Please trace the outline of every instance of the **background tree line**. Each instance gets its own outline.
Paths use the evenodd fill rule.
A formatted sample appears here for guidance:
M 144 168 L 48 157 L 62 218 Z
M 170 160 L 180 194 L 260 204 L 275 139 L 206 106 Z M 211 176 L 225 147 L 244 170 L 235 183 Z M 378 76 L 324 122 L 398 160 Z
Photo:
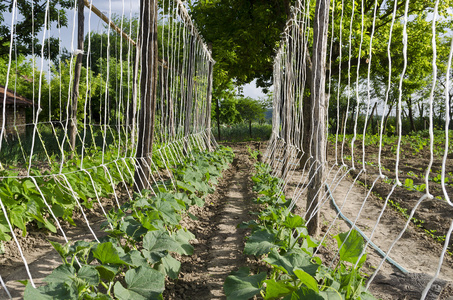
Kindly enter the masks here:
M 376 117 L 383 114 L 385 119 L 384 128 L 389 134 L 394 132 L 398 124 L 392 114 L 398 113 L 395 109 L 398 98 L 398 84 L 404 63 L 402 52 L 404 1 L 390 2 L 367 0 L 345 3 L 342 8 L 340 1 L 332 2 L 331 10 L 333 25 L 329 33 L 331 44 L 328 48 L 330 85 L 329 126 L 332 133 L 340 127 L 350 133 L 356 113 L 361 124 L 365 124 L 366 103 L 362 101 L 357 107 L 357 93 L 362 100 L 367 98 L 366 85 L 369 61 L 371 54 L 371 108 L 387 100 L 386 112 L 377 110 L 368 111 L 369 123 L 374 122 L 367 130 L 376 130 L 378 123 Z M 229 124 L 253 120 L 262 120 L 261 101 L 238 97 L 237 88 L 256 79 L 258 84 L 267 93 L 272 83 L 273 58 L 281 40 L 281 35 L 295 0 L 262 0 L 201 0 L 189 2 L 189 11 L 206 42 L 212 46 L 215 61 L 212 116 L 214 123 Z M 90 118 L 95 122 L 103 122 L 103 118 L 110 120 L 127 117 L 119 114 L 114 100 L 120 95 L 128 95 L 133 78 L 130 73 L 136 57 L 135 50 L 112 30 L 108 35 L 106 31 L 88 33 L 85 39 L 85 52 L 90 54 L 88 60 L 84 59 L 81 83 L 79 115 L 83 119 L 84 101 L 90 101 Z M 427 100 L 431 89 L 432 75 L 432 37 L 430 29 L 435 0 L 414 0 L 409 3 L 409 17 L 407 25 L 407 47 L 408 61 L 402 84 L 402 99 L 403 131 L 408 132 L 424 129 L 428 112 Z M 41 42 L 37 36 L 44 26 L 45 0 L 18 0 L 18 9 L 23 18 L 16 24 L 13 66 L 16 71 L 11 73 L 17 92 L 29 98 L 37 93 L 37 83 L 31 83 L 29 79 L 40 71 L 29 61 L 30 55 L 41 55 Z M 42 120 L 62 118 L 59 98 L 66 102 L 68 96 L 71 55 L 64 49 L 59 49 L 59 39 L 51 37 L 45 42 L 44 56 L 52 60 L 53 65 L 43 78 L 41 92 L 46 101 L 42 102 Z M 438 75 L 434 96 L 434 118 L 439 128 L 443 126 L 446 113 L 443 103 L 444 99 L 445 72 L 452 27 L 451 4 L 444 0 L 439 2 L 439 15 L 436 28 L 438 34 L 436 38 Z M 48 27 L 68 26 L 67 9 L 74 7 L 72 1 L 51 0 L 49 4 Z M 2 63 L 1 76 L 4 83 L 10 47 L 10 25 L 1 18 L 0 31 L 0 59 Z M 138 21 L 136 16 L 132 21 L 116 16 L 113 21 L 120 26 L 135 40 L 138 34 Z M 0 8 L 1 12 L 11 12 L 12 6 L 11 2 L 2 2 Z M 372 52 L 369 51 L 375 9 L 376 13 Z M 307 82 L 305 100 L 310 97 L 310 88 Z M 303 101 L 306 111 L 310 111 L 309 101 Z M 391 69 L 389 65 L 388 45 L 391 50 Z M 307 71 L 310 75 L 310 60 L 307 60 Z M 108 80 L 105 71 L 108 65 L 110 71 Z M 340 112 L 340 119 L 336 120 L 337 107 Z M 344 125 L 340 124 L 346 117 L 349 121 Z M 393 25 L 392 38 L 388 36 Z M 182 43 L 174 47 L 185 48 Z M 396 8 L 396 18 L 391 17 Z M 388 89 L 389 71 L 391 84 Z M 159 55 L 165 60 L 165 52 Z M 307 48 L 312 49 L 309 40 Z M 250 111 L 257 113 L 250 117 Z M 453 90 L 448 97 L 453 98 Z

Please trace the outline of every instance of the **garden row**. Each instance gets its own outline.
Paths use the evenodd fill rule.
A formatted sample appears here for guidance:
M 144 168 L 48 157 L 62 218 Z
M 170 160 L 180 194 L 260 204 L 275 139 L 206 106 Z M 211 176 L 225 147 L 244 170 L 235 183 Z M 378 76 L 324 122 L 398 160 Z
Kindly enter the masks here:
M 258 258 L 269 265 L 271 271 L 251 274 L 247 267 L 242 268 L 228 276 L 224 284 L 224 289 L 228 299 L 245 300 L 260 295 L 265 299 L 375 299 L 372 295 L 365 291 L 363 286 L 365 279 L 360 269 L 366 259 L 363 238 L 354 230 L 339 234 L 335 236 L 339 249 L 339 261 L 333 269 L 324 266 L 320 258 L 313 255 L 315 248 L 323 245 L 309 236 L 303 218 L 294 214 L 287 209 L 291 201 L 286 199 L 278 190 L 280 180 L 270 175 L 268 166 L 262 163 L 256 163 L 256 174 L 251 178 L 254 182 L 254 189 L 259 195 L 255 202 L 262 204 L 263 209 L 259 213 L 257 219 L 239 225 L 243 228 L 250 228 L 252 231 L 245 244 L 244 253 Z
M 453 192 L 453 172 L 452 163 L 453 145 L 449 142 L 447 156 L 444 169 L 445 131 L 435 130 L 433 138 L 433 162 L 428 174 L 426 169 L 430 164 L 430 139 L 428 131 L 423 131 L 401 137 L 400 158 L 398 165 L 398 179 L 401 184 L 394 189 L 391 188 L 397 183 L 395 173 L 398 136 L 382 136 L 382 148 L 380 160 L 378 160 L 378 155 L 380 139 L 379 135 L 367 135 L 364 142 L 366 147 L 365 166 L 362 166 L 362 142 L 360 135 L 354 146 L 355 150 L 354 163 L 366 169 L 366 174 L 359 175 L 358 182 L 371 189 L 371 183 L 381 172 L 386 177 L 374 183 L 373 194 L 383 201 L 391 194 L 388 204 L 406 218 L 410 217 L 411 210 L 415 207 L 416 203 L 426 192 L 427 188 L 426 183 L 429 183 L 429 192 L 434 198 L 423 201 L 415 212 L 411 220 L 415 225 L 423 230 L 436 241 L 444 243 L 450 225 L 444 219 L 453 213 L 453 209 L 447 201 L 447 196 L 450 200 Z M 353 137 L 349 134 L 345 139 L 345 154 L 349 154 L 350 144 Z M 451 254 L 453 240 L 449 240 L 450 246 L 447 251 Z M 352 157 L 344 154 L 344 159 L 351 162 Z M 351 171 L 351 175 L 357 176 L 359 171 Z M 334 143 L 334 137 L 330 136 L 330 141 Z M 442 172 L 444 172 L 444 182 L 442 182 Z M 453 131 L 449 130 L 449 135 L 452 136 Z M 343 142 L 342 135 L 338 141 Z
M 61 256 L 63 263 L 44 279 L 46 285 L 34 289 L 30 282 L 26 282 L 25 299 L 160 299 L 165 288 L 165 277 L 177 280 L 181 263 L 174 258 L 174 254 L 191 255 L 194 250 L 189 241 L 194 238 L 193 234 L 178 224 L 184 215 L 190 215 L 187 211 L 190 205 L 202 206 L 206 195 L 213 192 L 213 186 L 217 183 L 217 179 L 232 160 L 233 156 L 231 149 L 223 148 L 210 153 L 193 153 L 192 158 L 186 158 L 172 169 L 176 190 L 170 192 L 162 185 L 153 187 L 155 195 L 148 191 L 143 191 L 141 195 L 135 194 L 133 199 L 110 211 L 107 220 L 102 227 L 106 234 L 97 242 L 79 241 L 62 245 L 52 241 L 53 246 Z

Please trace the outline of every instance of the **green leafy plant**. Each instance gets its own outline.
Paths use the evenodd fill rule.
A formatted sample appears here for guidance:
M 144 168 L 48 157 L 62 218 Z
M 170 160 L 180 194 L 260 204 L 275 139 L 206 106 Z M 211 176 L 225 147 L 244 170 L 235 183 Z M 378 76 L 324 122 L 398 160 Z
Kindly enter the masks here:
M 160 299 L 165 288 L 165 278 L 178 279 L 181 263 L 173 256 L 177 255 L 190 255 L 194 252 L 189 240 L 194 239 L 194 235 L 178 224 L 190 205 L 203 205 L 202 197 L 213 190 L 212 186 L 217 183 L 217 179 L 232 160 L 233 156 L 232 150 L 223 148 L 211 153 L 194 153 L 195 160 L 187 158 L 172 170 L 181 185 L 178 189 L 172 192 L 158 190 L 154 196 L 151 191 L 143 191 L 140 195 L 136 193 L 132 200 L 124 204 L 118 209 L 109 211 L 107 220 L 102 226 L 107 235 L 98 242 L 79 241 L 67 244 L 51 243 L 62 259 L 63 263 L 44 279 L 47 284 L 36 289 L 27 283 L 24 299 Z
M 256 173 L 252 178 L 255 183 L 254 190 L 262 195 L 255 201 L 266 204 L 258 214 L 257 219 L 238 225 L 243 228 L 250 228 L 252 231 L 245 244 L 244 253 L 260 258 L 270 266 L 271 270 L 267 273 L 250 274 L 250 270 L 244 267 L 230 274 L 224 282 L 224 289 L 227 299 L 245 300 L 259 294 L 265 299 L 374 299 L 372 295 L 363 290 L 364 278 L 359 269 L 366 260 L 363 238 L 354 230 L 335 236 L 339 249 L 339 262 L 333 270 L 323 266 L 320 258 L 313 256 L 314 248 L 321 244 L 309 236 L 303 218 L 290 212 L 287 208 L 290 202 L 285 200 L 284 195 L 278 196 L 277 189 L 280 180 L 269 175 L 269 168 L 261 163 L 256 163 Z

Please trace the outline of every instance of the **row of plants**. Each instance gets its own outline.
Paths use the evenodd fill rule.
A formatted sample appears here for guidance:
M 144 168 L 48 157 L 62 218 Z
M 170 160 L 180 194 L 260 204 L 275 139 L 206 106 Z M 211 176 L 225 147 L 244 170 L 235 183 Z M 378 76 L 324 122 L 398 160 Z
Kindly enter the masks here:
M 366 259 L 363 238 L 354 230 L 339 234 L 334 237 L 338 244 L 339 258 L 334 268 L 329 268 L 323 265 L 321 259 L 313 255 L 315 247 L 323 246 L 309 235 L 303 218 L 289 211 L 288 207 L 291 201 L 286 199 L 284 194 L 278 192 L 279 179 L 271 176 L 269 167 L 262 163 L 255 163 L 256 173 L 252 178 L 254 185 L 253 190 L 260 195 L 255 201 L 262 205 L 262 209 L 257 215 L 257 219 L 238 225 L 243 228 L 251 228 L 251 233 L 245 244 L 244 253 L 258 258 L 269 266 L 270 271 L 251 274 L 248 268 L 244 267 L 230 274 L 225 281 L 224 288 L 227 299 L 246 300 L 258 295 L 266 299 L 375 299 L 372 295 L 365 291 L 363 286 L 365 281 L 364 275 L 360 270 Z
M 417 155 L 424 149 L 428 150 L 430 146 L 430 138 L 428 130 L 420 131 L 410 134 L 401 136 L 401 147 L 400 151 L 404 156 L 404 152 L 408 152 L 407 155 L 412 156 Z M 441 130 L 435 130 L 433 136 L 434 155 L 439 156 L 443 155 L 445 150 L 445 131 Z M 395 155 L 397 150 L 398 135 L 382 135 L 382 144 L 383 148 L 388 149 Z M 334 143 L 337 141 L 341 144 L 344 140 L 346 144 L 350 144 L 354 137 L 353 133 L 345 135 L 339 134 L 338 136 L 334 134 L 330 134 L 328 137 L 329 142 Z M 368 133 L 365 137 L 365 146 L 378 146 L 381 140 L 381 136 L 377 134 L 372 135 Z M 363 140 L 363 135 L 358 133 L 355 137 L 355 143 L 356 145 Z M 448 153 L 453 153 L 453 146 L 450 142 Z M 449 130 L 449 137 L 453 136 L 453 130 Z
M 53 217 L 49 215 L 49 206 L 56 218 L 61 219 L 75 226 L 72 216 L 74 211 L 78 207 L 77 201 L 87 209 L 92 209 L 97 197 L 108 197 L 114 193 L 114 187 L 120 183 L 131 184 L 132 176 L 128 170 L 134 170 L 133 160 L 116 160 L 116 150 L 113 146 L 104 152 L 93 149 L 92 155 L 85 157 L 83 166 L 86 171 L 80 170 L 80 158 L 76 157 L 62 167 L 57 162 L 44 171 L 38 168 L 31 168 L 29 177 L 20 177 L 18 171 L 5 169 L 0 172 L 1 179 L 0 184 L 0 197 L 5 207 L 12 227 L 21 229 L 23 236 L 27 236 L 27 224 L 34 221 L 39 228 L 45 228 L 55 233 L 57 229 Z M 11 239 L 10 231 L 5 215 L 0 210 L 0 243 Z M 103 165 L 102 161 L 111 162 Z
M 194 159 L 185 158 L 183 162 L 172 168 L 176 189 L 168 192 L 164 186 L 154 186 L 155 196 L 149 191 L 143 191 L 141 195 L 135 194 L 133 200 L 126 202 L 118 209 L 113 209 L 109 212 L 107 221 L 103 226 L 106 235 L 97 242 L 79 241 L 63 245 L 55 242 L 51 243 L 62 258 L 63 263 L 44 279 L 46 285 L 35 288 L 28 282 L 23 282 L 26 286 L 24 299 L 135 299 L 163 299 L 162 294 L 165 288 L 165 278 L 177 279 L 181 263 L 175 258 L 175 254 L 184 255 L 191 255 L 194 251 L 189 241 L 194 238 L 193 234 L 178 224 L 185 215 L 195 218 L 187 210 L 192 205 L 202 206 L 206 195 L 213 192 L 213 188 L 222 172 L 233 160 L 233 151 L 228 148 L 223 148 L 210 153 L 193 153 Z
M 116 187 L 132 186 L 135 163 L 131 150 L 119 153 L 118 146 L 113 144 L 103 149 L 97 145 L 86 149 L 82 164 L 80 155 L 75 155 L 73 159 L 68 159 L 62 167 L 58 159 L 53 159 L 41 169 L 39 162 L 30 169 L 30 176 L 20 176 L 22 171 L 12 168 L 6 168 L 0 171 L 0 198 L 4 205 L 10 222 L 13 228 L 20 228 L 23 236 L 27 236 L 27 224 L 34 222 L 38 228 L 44 228 L 55 233 L 57 229 L 55 220 L 50 213 L 49 208 L 57 219 L 62 220 L 76 226 L 72 218 L 74 210 L 78 209 L 78 201 L 84 209 L 92 209 L 98 198 L 108 198 L 114 195 Z M 174 150 L 156 144 L 153 156 L 154 165 L 150 166 L 153 172 L 157 172 L 157 168 L 166 169 L 166 165 L 174 165 L 176 161 Z M 3 242 L 11 240 L 11 231 L 3 211 L 0 209 L 0 247 Z

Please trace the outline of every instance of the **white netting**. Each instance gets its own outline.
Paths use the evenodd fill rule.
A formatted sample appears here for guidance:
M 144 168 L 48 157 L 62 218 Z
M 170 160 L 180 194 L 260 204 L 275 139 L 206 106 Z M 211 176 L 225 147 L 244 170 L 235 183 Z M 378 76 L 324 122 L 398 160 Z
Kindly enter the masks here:
M 450 137 L 451 62 L 453 42 L 448 23 L 451 18 L 451 8 L 443 2 L 395 1 L 327 1 L 328 10 L 326 24 L 328 28 L 325 41 L 326 63 L 324 67 L 325 85 L 318 89 L 315 65 L 320 49 L 312 45 L 323 38 L 314 24 L 321 21 L 313 1 L 297 1 L 284 33 L 274 64 L 273 132 L 264 160 L 272 166 L 273 174 L 282 178 L 281 191 L 285 190 L 292 201 L 290 209 L 298 205 L 310 226 L 317 222 L 323 242 L 342 225 L 341 219 L 348 219 L 349 225 L 367 236 L 366 250 L 379 252 L 382 258 L 375 266 L 367 287 L 371 286 L 387 260 L 404 272 L 426 273 L 433 277 L 423 292 L 423 299 L 436 278 L 451 279 L 453 275 L 451 261 L 452 242 L 451 237 L 453 216 L 451 179 L 447 176 L 452 173 Z M 418 231 L 432 237 L 431 243 L 441 242 L 428 254 L 417 250 L 417 244 L 409 232 L 416 227 Z M 324 140 L 326 160 L 317 152 L 321 136 Z M 394 254 L 405 259 L 395 262 L 389 258 Z M 391 213 L 388 205 L 399 211 L 400 216 Z M 324 88 L 327 96 L 315 101 Z M 322 109 L 327 116 L 319 119 L 318 109 Z M 335 264 L 335 256 L 328 264 Z
M 82 227 L 89 229 L 91 239 L 98 240 L 95 227 L 100 221 L 90 213 L 93 209 L 105 216 L 110 208 L 117 207 L 132 197 L 134 174 L 139 181 L 138 186 L 150 189 L 173 189 L 174 184 L 170 167 L 181 161 L 183 156 L 192 156 L 193 151 L 212 149 L 216 143 L 210 132 L 212 70 L 213 62 L 210 52 L 191 21 L 185 6 L 180 0 L 160 1 L 156 8 L 150 3 L 148 11 L 140 10 L 139 3 L 131 1 L 42 1 L 43 6 L 35 7 L 35 1 L 11 1 L 11 14 L 4 15 L 9 31 L 9 53 L 2 58 L 0 113 L 0 229 L 1 251 L 12 251 L 20 254 L 32 286 L 34 276 L 30 273 L 21 242 L 17 239 L 21 232 L 25 234 L 26 224 L 34 219 L 41 226 L 62 236 L 62 242 L 68 242 L 67 227 L 59 223 L 73 223 L 73 213 L 81 214 Z M 44 23 L 38 30 L 37 39 L 31 42 L 32 52 L 21 53 L 23 38 L 23 20 L 33 24 Z M 5 274 L 0 273 L 3 297 L 12 297 L 8 289 L 14 284 L 14 280 L 4 281 Z M 140 128 L 141 118 L 148 120 L 155 110 L 154 122 Z M 155 108 L 143 97 L 152 93 L 156 95 Z M 151 28 L 149 36 L 143 22 L 149 19 L 149 24 L 157 24 L 157 28 Z M 153 131 L 154 143 L 145 142 Z M 142 80 L 147 73 L 155 82 Z M 157 52 L 152 50 L 154 40 L 157 45 Z M 83 46 L 78 41 L 78 35 L 82 36 Z

